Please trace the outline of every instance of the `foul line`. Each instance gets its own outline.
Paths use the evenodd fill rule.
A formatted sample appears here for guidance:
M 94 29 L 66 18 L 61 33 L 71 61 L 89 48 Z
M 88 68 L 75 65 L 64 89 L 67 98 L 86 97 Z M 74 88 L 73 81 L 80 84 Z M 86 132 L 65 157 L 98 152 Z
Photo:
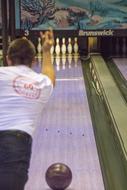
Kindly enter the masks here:
M 80 77 L 76 78 L 57 78 L 56 81 L 79 81 L 84 80 L 83 77 Z

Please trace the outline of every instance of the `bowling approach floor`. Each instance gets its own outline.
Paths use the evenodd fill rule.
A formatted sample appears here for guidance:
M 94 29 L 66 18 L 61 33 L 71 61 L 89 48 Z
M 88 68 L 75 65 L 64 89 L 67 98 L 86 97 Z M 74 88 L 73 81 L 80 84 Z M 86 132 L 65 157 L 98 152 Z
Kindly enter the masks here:
M 35 133 L 32 152 L 32 156 L 29 174 L 29 180 L 26 186 L 25 190 L 50 190 L 45 181 L 45 173 L 48 167 L 52 164 L 56 162 L 61 162 L 67 164 L 71 168 L 73 175 L 72 182 L 68 190 L 104 190 L 104 186 L 102 176 L 94 135 L 90 113 L 88 103 L 86 92 L 81 65 L 80 59 L 76 57 L 68 57 L 67 59 L 64 57 L 55 59 L 54 64 L 56 67 L 56 85 L 53 93 L 48 103 L 43 112 L 40 126 Z M 38 61 L 38 65 L 40 64 Z

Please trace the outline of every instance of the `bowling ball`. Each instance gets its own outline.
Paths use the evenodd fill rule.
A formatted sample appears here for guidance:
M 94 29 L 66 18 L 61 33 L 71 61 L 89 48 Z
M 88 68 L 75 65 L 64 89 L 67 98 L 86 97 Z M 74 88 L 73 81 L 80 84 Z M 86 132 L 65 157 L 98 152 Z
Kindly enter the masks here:
M 49 167 L 46 172 L 45 177 L 47 183 L 51 189 L 56 190 L 63 190 L 67 188 L 70 184 L 72 180 L 72 173 L 69 167 L 66 165 L 62 163 L 55 163 L 50 166 Z

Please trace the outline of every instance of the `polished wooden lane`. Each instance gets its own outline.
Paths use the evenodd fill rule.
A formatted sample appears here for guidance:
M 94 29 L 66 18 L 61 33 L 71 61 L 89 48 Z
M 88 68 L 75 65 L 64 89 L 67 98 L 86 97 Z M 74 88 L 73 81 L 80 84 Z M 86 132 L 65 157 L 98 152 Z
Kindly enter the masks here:
M 34 136 L 34 140 L 33 147 L 31 163 L 29 175 L 29 180 L 26 186 L 25 190 L 49 190 L 49 189 L 45 181 L 45 172 L 49 165 L 56 162 L 62 162 L 66 164 L 71 168 L 73 175 L 73 179 L 71 184 L 68 190 L 104 190 L 104 186 L 98 156 L 97 151 L 91 119 L 85 87 L 83 77 L 81 65 L 80 60 L 76 58 L 70 57 L 63 61 L 63 59 L 55 60 L 56 72 L 57 76 L 56 85 L 53 93 L 51 98 L 43 112 L 42 115 L 40 126 L 37 130 Z
M 113 60 L 117 67 L 120 71 L 124 78 L 127 80 L 127 58 L 113 58 Z

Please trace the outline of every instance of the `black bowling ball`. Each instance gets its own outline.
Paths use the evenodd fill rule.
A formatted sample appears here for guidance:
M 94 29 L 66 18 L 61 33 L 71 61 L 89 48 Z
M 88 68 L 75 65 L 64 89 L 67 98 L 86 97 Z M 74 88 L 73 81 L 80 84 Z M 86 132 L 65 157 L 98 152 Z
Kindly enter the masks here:
M 50 166 L 49 167 L 46 172 L 45 177 L 46 181 L 50 188 L 52 188 L 54 190 L 63 190 L 67 188 L 70 184 L 72 180 L 72 173 L 69 167 L 66 165 L 62 163 L 55 163 Z

